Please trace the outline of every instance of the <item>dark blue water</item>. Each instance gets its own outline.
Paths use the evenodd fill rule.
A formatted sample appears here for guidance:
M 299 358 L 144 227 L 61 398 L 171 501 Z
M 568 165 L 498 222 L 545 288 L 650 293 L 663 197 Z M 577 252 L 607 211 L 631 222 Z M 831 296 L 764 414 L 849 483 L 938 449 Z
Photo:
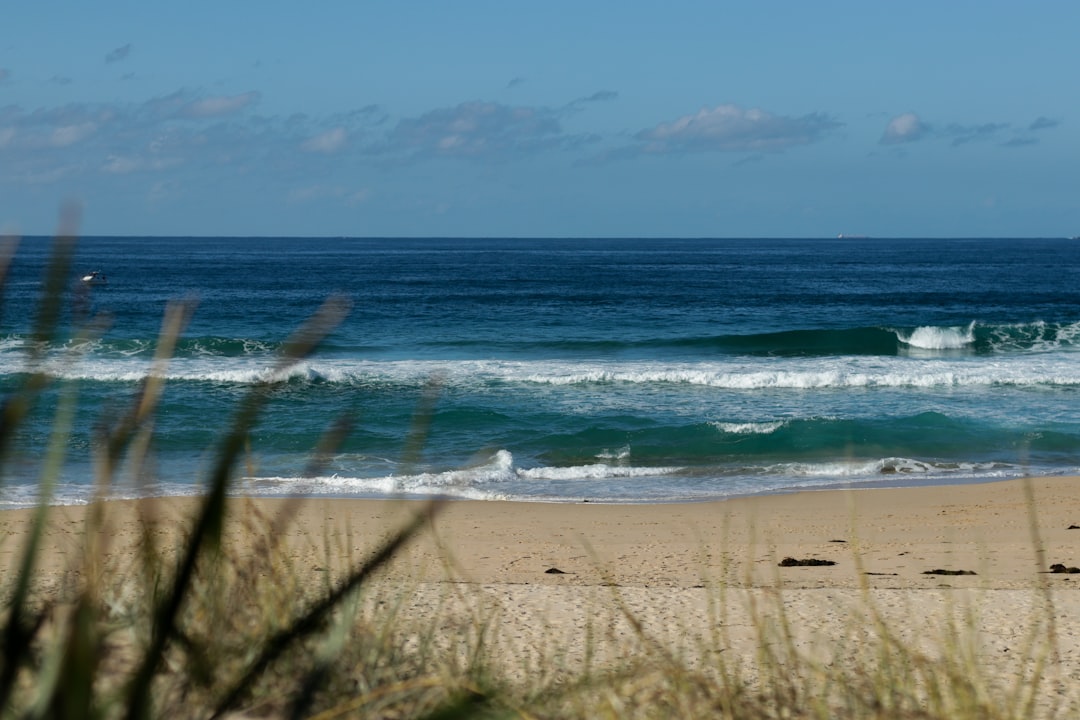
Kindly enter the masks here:
M 153 428 L 153 464 L 135 477 L 119 474 L 115 494 L 195 492 L 239 400 L 257 383 L 271 381 L 270 400 L 252 434 L 237 486 L 243 492 L 351 495 L 441 493 L 470 497 L 637 501 L 695 499 L 829 485 L 942 483 L 1080 471 L 1080 424 L 1075 411 L 1080 382 L 1080 243 L 1059 240 L 500 240 L 83 238 L 65 288 L 63 332 L 49 346 L 47 369 L 52 381 L 17 440 L 4 480 L 7 505 L 27 502 L 41 473 L 41 453 L 62 398 L 77 392 L 77 408 L 58 494 L 65 503 L 86 498 L 101 428 L 127 408 L 148 373 L 166 305 L 184 299 L 198 304 L 165 371 L 166 391 Z M 0 389 L 8 396 L 26 378 L 31 325 L 41 297 L 51 241 L 32 237 L 21 242 L 6 281 L 0 339 Z M 332 295 L 347 298 L 352 309 L 314 356 L 281 373 L 274 370 L 281 342 Z M 302 477 L 311 450 L 334 419 L 348 412 L 357 418 L 352 431 L 316 478 Z M 425 387 L 435 381 L 439 388 L 422 454 L 416 467 L 399 464 Z M 88 317 L 107 323 L 99 338 L 76 340 Z M 108 284 L 85 287 L 77 278 L 91 269 L 105 272 Z

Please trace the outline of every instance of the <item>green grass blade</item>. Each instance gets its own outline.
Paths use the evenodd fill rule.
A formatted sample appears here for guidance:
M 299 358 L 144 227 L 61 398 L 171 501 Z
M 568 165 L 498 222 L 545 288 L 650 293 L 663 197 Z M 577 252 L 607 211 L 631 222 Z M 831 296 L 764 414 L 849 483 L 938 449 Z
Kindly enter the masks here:
M 331 591 L 300 615 L 286 628 L 267 641 L 256 659 L 241 678 L 227 693 L 210 717 L 217 718 L 236 708 L 256 679 L 287 649 L 299 641 L 305 639 L 324 626 L 325 619 L 355 590 L 368 580 L 372 574 L 395 557 L 398 552 L 425 527 L 430 523 L 441 505 L 440 501 L 431 501 L 413 517 L 411 521 L 388 540 L 363 564 L 351 573 Z
M 243 453 L 247 434 L 254 425 L 271 389 L 272 378 L 255 386 L 244 399 L 231 427 L 217 452 L 206 496 L 196 517 L 190 537 L 182 551 L 176 574 L 168 590 L 154 612 L 150 643 L 130 685 L 126 717 L 132 720 L 148 717 L 150 688 L 167 644 L 174 633 L 180 608 L 192 582 L 197 562 L 205 549 L 218 545 L 225 519 L 226 497 L 234 466 Z M 343 320 L 349 304 L 342 298 L 331 298 L 285 343 L 275 370 L 280 373 L 311 353 L 317 345 Z

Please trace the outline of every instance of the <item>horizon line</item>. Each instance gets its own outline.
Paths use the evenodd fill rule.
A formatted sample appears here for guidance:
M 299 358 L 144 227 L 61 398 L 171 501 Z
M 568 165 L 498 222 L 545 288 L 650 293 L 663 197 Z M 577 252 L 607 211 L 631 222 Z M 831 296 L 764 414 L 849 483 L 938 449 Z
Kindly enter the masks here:
M 853 241 L 908 240 L 1080 240 L 1080 236 L 1058 235 L 1034 235 L 1030 236 L 992 235 L 856 235 L 852 234 L 826 235 L 664 235 L 504 235 L 309 235 L 287 234 L 275 235 L 145 234 L 84 233 L 76 236 L 82 238 L 103 238 L 126 239 L 150 238 L 159 239 L 309 239 L 332 240 L 572 240 L 809 240 L 848 240 Z M 6 238 L 49 239 L 57 237 L 57 233 L 43 234 L 3 233 Z

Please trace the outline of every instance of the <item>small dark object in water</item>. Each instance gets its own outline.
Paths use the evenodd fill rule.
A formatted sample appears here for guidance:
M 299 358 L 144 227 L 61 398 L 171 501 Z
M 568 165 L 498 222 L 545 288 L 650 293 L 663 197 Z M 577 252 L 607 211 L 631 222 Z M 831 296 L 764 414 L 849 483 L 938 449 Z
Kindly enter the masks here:
M 1080 526 L 1073 524 L 1066 529 L 1080 529 Z
M 566 572 L 554 567 L 545 570 L 545 574 L 567 574 Z
M 936 569 L 932 570 L 924 571 L 923 574 L 932 575 L 976 575 L 976 572 L 968 570 L 957 570 Z
M 1076 567 L 1068 567 L 1060 563 L 1050 565 L 1050 573 L 1062 573 L 1073 574 L 1080 573 L 1080 568 Z
M 834 539 L 827 542 L 834 543 L 844 543 L 848 542 L 846 540 L 838 539 Z
M 872 572 L 868 571 L 863 574 L 870 576 L 897 576 L 898 574 L 894 572 L 888 572 L 890 573 L 882 572 Z
M 778 565 L 782 567 L 805 566 L 831 566 L 836 564 L 835 561 L 812 558 L 808 559 L 797 559 L 789 557 L 785 557 Z

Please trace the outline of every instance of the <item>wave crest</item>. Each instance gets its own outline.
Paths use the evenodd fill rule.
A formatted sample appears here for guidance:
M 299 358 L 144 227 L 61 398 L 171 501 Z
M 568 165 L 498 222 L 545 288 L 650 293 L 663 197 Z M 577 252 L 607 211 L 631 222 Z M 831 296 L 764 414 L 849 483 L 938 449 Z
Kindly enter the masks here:
M 911 347 L 926 350 L 955 350 L 973 346 L 976 340 L 975 331 L 975 323 L 973 322 L 966 326 L 943 327 L 927 326 L 919 327 L 908 333 L 901 331 L 896 331 L 897 337 L 902 343 Z

